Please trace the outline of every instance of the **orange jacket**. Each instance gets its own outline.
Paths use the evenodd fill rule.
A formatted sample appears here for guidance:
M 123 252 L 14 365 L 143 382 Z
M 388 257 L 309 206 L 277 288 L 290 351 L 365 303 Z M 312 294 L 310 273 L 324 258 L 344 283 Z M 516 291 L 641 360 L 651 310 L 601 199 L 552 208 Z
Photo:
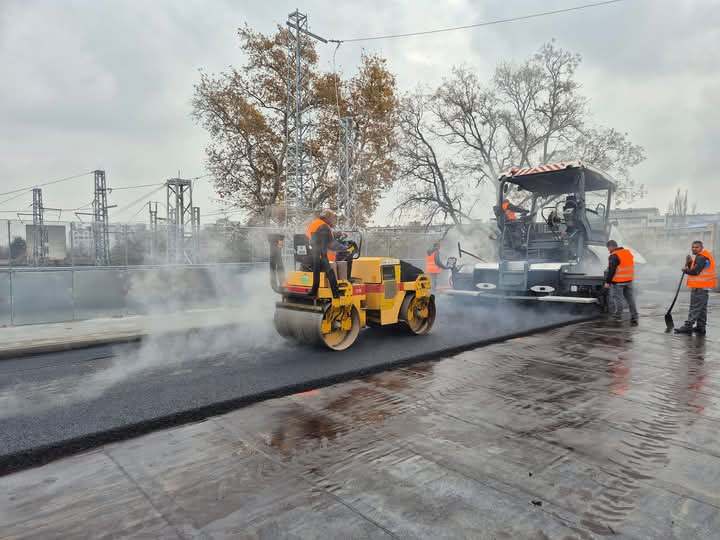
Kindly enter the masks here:
M 625 283 L 633 281 L 634 277 L 634 258 L 632 252 L 625 248 L 620 248 L 613 251 L 612 254 L 617 256 L 619 260 L 619 264 L 616 269 L 614 276 L 612 278 L 612 283 Z
M 697 275 L 688 275 L 687 284 L 689 288 L 710 289 L 715 289 L 718 284 L 714 257 L 710 251 L 704 248 L 700 254 L 708 260 L 709 264 Z M 695 260 L 693 256 L 693 265 Z
M 504 200 L 502 203 L 501 207 L 504 213 L 506 220 L 511 221 L 516 221 L 517 219 L 517 215 L 514 211 L 510 209 L 510 204 L 508 200 Z
M 317 230 L 324 226 L 330 228 L 330 227 L 325 221 L 320 218 L 316 218 L 308 224 L 305 234 L 309 242 L 312 242 L 312 238 Z M 334 262 L 336 258 L 335 252 L 327 249 L 327 257 L 330 262 Z M 331 232 L 332 235 L 332 229 Z
M 435 261 L 435 257 L 438 252 L 437 250 L 434 250 L 425 256 L 425 272 L 429 274 L 438 274 L 442 272 L 442 269 L 437 265 Z

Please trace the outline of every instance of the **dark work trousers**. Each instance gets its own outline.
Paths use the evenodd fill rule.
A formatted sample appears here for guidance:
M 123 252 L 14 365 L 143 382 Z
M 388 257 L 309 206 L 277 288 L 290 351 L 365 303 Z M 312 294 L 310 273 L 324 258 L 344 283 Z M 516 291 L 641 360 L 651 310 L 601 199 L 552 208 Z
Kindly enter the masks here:
M 699 328 L 704 329 L 707 321 L 707 309 L 709 294 L 708 289 L 692 288 L 690 298 L 689 316 L 685 324 L 686 327 L 691 327 L 695 325 Z
M 610 288 L 609 297 L 609 312 L 612 317 L 619 320 L 622 316 L 623 307 L 623 299 L 627 302 L 630 312 L 632 320 L 638 320 L 638 313 L 634 296 L 633 286 L 632 282 L 628 282 L 624 283 L 612 283 Z
M 320 272 L 324 272 L 326 275 L 334 298 L 338 298 L 340 296 L 336 276 L 326 255 L 321 255 L 314 251 L 313 256 L 313 283 L 309 295 L 313 296 L 317 295 L 320 279 Z

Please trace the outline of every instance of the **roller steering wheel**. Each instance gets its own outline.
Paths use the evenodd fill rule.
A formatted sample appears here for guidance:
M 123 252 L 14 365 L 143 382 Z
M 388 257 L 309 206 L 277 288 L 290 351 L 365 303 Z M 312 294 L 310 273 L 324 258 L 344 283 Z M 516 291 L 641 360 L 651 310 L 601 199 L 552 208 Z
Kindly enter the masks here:
M 354 260 L 359 258 L 360 256 L 360 250 L 358 244 L 352 240 L 348 240 L 344 242 L 347 246 L 347 251 L 351 252 L 352 253 L 351 258 Z

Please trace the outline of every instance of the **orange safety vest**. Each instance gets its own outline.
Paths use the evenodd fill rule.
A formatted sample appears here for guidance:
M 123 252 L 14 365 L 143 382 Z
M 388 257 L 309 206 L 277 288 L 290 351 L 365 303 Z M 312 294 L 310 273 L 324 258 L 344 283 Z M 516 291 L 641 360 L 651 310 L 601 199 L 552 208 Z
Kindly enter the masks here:
M 619 264 L 612 279 L 612 283 L 625 283 L 633 281 L 634 277 L 634 258 L 632 252 L 625 248 L 619 248 L 611 253 L 619 258 Z
M 309 242 L 312 242 L 312 237 L 315 232 L 322 227 L 326 226 L 330 228 L 328 224 L 323 220 L 319 218 L 315 218 L 314 220 L 310 222 L 306 229 L 306 236 Z M 327 249 L 327 257 L 330 262 L 335 262 L 336 256 L 335 252 Z M 331 232 L 332 235 L 332 229 Z
M 687 284 L 689 288 L 708 289 L 715 289 L 718 284 L 714 257 L 711 252 L 704 248 L 700 254 L 708 260 L 709 264 L 697 275 L 688 275 Z M 693 265 L 695 260 L 693 256 Z
M 438 274 L 442 272 L 442 269 L 436 264 L 435 259 L 436 249 L 430 253 L 426 255 L 425 262 L 425 269 L 426 273 L 431 274 Z
M 502 203 L 501 207 L 504 213 L 506 220 L 510 221 L 514 221 L 518 219 L 516 213 L 509 208 L 510 204 L 508 200 L 504 200 Z

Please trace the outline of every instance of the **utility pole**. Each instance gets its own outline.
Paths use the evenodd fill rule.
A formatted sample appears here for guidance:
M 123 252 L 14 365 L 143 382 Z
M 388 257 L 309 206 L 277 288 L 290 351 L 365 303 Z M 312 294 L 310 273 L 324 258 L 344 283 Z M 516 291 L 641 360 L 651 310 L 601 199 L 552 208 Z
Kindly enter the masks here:
M 191 208 L 192 214 L 191 218 L 192 232 L 192 247 L 194 255 L 193 261 L 197 263 L 200 261 L 200 208 L 195 206 Z
M 309 43 L 308 37 L 327 44 L 327 40 L 309 31 L 307 15 L 296 10 L 289 14 L 286 24 L 289 28 L 288 59 L 294 60 L 289 66 L 287 84 L 287 99 L 286 159 L 286 168 L 287 172 L 285 188 L 286 224 L 293 224 L 311 209 L 312 201 L 308 200 L 308 190 L 306 172 L 307 156 L 304 146 L 304 137 L 309 126 L 303 122 L 303 113 L 307 103 L 307 76 L 305 62 L 302 56 L 303 46 Z
M 149 225 L 150 239 L 149 243 L 151 259 L 154 263 L 157 252 L 158 226 L 158 216 L 157 212 L 158 202 L 152 201 L 148 201 L 149 221 Z
M 194 216 L 192 200 L 192 181 L 187 179 L 173 178 L 166 181 L 168 249 L 168 263 L 175 264 L 192 263 L 196 262 L 194 231 Z M 199 209 L 197 215 L 197 225 L 199 229 Z
M 353 229 L 356 224 L 355 205 L 353 184 L 351 176 L 351 168 L 353 140 L 353 123 L 351 117 L 343 117 L 339 119 L 340 129 L 339 160 L 339 169 L 337 189 L 337 205 L 338 213 L 342 226 L 349 229 Z

